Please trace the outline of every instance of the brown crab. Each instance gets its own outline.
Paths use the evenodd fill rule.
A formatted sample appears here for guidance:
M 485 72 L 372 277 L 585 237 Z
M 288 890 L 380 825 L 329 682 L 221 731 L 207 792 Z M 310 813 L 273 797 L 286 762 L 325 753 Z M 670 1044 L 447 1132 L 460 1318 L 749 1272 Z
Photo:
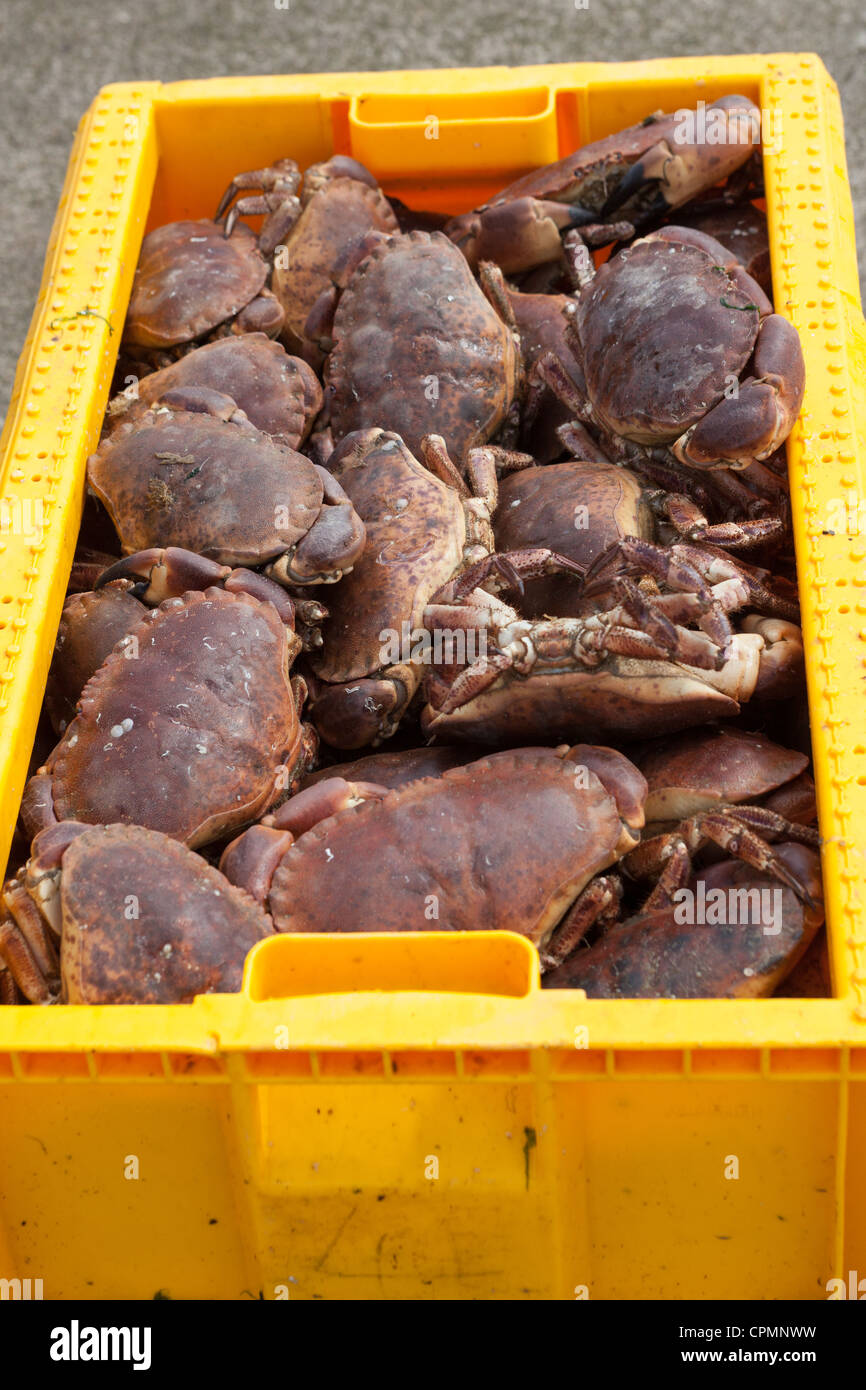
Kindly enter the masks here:
M 714 730 L 693 730 L 674 741 L 657 742 L 636 753 L 634 758 L 647 780 L 646 824 L 642 839 L 623 867 L 632 877 L 658 879 L 668 896 L 688 880 L 693 857 L 709 842 L 746 861 L 759 871 L 773 873 L 794 889 L 796 885 L 777 862 L 768 840 L 798 841 L 814 849 L 820 844 L 817 830 L 812 824 L 816 816 L 815 791 L 805 754 L 782 747 L 764 736 L 733 728 Z
M 496 503 L 496 451 L 490 448 L 471 450 L 467 458 L 468 487 L 450 460 L 441 436 L 427 436 L 421 441 L 420 462 L 398 435 L 380 430 L 362 430 L 345 437 L 328 463 L 367 528 L 367 545 L 352 571 L 330 595 L 322 647 L 311 660 L 310 711 L 322 739 L 338 748 L 355 749 L 392 736 L 417 691 L 429 653 L 429 639 L 422 626 L 425 606 L 435 590 L 461 569 L 492 550 L 491 512 Z
M 284 594 L 273 589 L 268 579 L 246 572 L 237 572 L 184 550 L 170 548 L 161 552 L 146 552 L 136 577 L 110 578 L 117 564 L 107 557 L 108 566 L 91 577 L 92 589 L 70 593 L 63 608 L 46 688 L 45 709 L 56 732 L 61 735 L 74 715 L 82 689 L 117 645 L 133 631 L 145 613 L 142 605 L 155 606 L 169 597 L 180 597 L 189 589 L 229 583 L 230 590 L 239 578 L 261 599 L 278 599 L 281 612 L 290 613 L 294 608 L 294 628 L 305 650 L 321 644 L 321 623 L 328 611 L 316 600 L 295 596 L 288 605 Z M 120 567 L 135 570 L 135 556 Z
M 721 467 L 699 474 L 661 447 L 652 449 L 606 434 L 604 450 L 580 419 L 572 418 L 575 410 L 585 409 L 586 389 L 581 363 L 572 349 L 574 299 L 565 293 L 532 293 L 508 289 L 507 296 L 520 334 L 526 389 L 520 415 L 520 444 L 542 465 L 570 456 L 588 463 L 610 464 L 613 460 L 638 472 L 648 485 L 690 499 L 697 507 L 718 517 L 777 518 L 776 524 L 786 523 L 789 509 L 784 446 L 765 465 L 755 460 L 737 472 Z M 569 265 L 575 248 L 569 233 L 564 241 Z M 581 246 L 575 276 L 579 285 L 581 258 L 586 254 Z M 777 459 L 781 459 L 781 478 L 774 470 Z
M 225 850 L 220 866 L 230 880 L 244 886 L 267 905 L 278 930 L 297 932 L 503 929 L 519 932 L 537 946 L 547 966 L 563 959 L 590 923 L 609 912 L 617 893 L 604 873 L 634 844 L 643 821 L 644 782 L 631 763 L 616 750 L 579 745 L 571 749 L 526 748 L 495 755 L 392 790 L 356 788 L 340 779 L 325 780 L 296 796 L 263 825 L 253 827 Z
M 140 552 L 169 547 L 187 549 L 224 564 L 269 567 L 268 572 L 286 585 L 329 584 L 349 570 L 364 548 L 364 527 L 338 483 L 329 472 L 255 428 L 230 397 L 200 385 L 169 389 L 156 404 L 138 407 L 104 439 L 88 461 L 88 482 L 109 512 L 126 555 L 134 555 L 133 567 L 120 565 L 111 577 L 121 577 L 141 564 Z
M 385 239 L 358 264 L 336 306 L 331 333 L 333 345 L 325 367 L 326 407 L 335 441 L 360 428 L 383 428 L 398 433 L 417 457 L 423 436 L 432 433 L 442 436 L 453 459 L 462 467 L 469 449 L 486 443 L 503 425 L 517 398 L 520 381 L 520 357 L 516 331 L 500 281 L 492 269 L 482 277 L 483 292 L 457 248 L 441 233 L 414 232 Z
M 257 332 L 215 340 L 191 351 L 168 366 L 150 374 L 114 398 L 109 405 L 109 425 L 127 416 L 138 401 L 147 406 L 156 404 L 168 392 L 176 388 L 203 387 L 231 398 L 256 428 L 292 450 L 297 450 L 305 441 L 322 406 L 322 390 L 314 370 L 300 358 L 289 356 L 280 344 Z
M 123 347 L 131 358 L 162 367 L 193 345 L 214 334 L 260 332 L 276 337 L 283 323 L 283 309 L 265 284 L 270 270 L 253 232 L 242 223 L 231 238 L 225 238 L 223 226 L 206 219 L 174 222 L 154 229 L 143 240 L 123 333 Z
M 493 744 L 528 742 L 532 739 L 577 737 L 631 739 L 672 732 L 739 713 L 740 704 L 757 695 L 771 699 L 789 695 L 802 677 L 803 649 L 801 630 L 793 623 L 749 613 L 734 633 L 726 613 L 749 602 L 749 591 L 728 557 L 710 559 L 702 574 L 696 566 L 665 563 L 666 593 L 648 593 L 625 575 L 614 575 L 597 611 L 582 617 L 529 621 L 489 590 L 514 585 L 500 556 L 493 556 L 471 568 L 437 594 L 425 612 L 427 627 L 466 628 L 486 633 L 485 651 L 470 663 L 442 662 L 431 667 L 425 683 L 427 702 L 420 721 L 426 735 Z M 533 578 L 530 560 L 523 561 L 522 577 Z
M 567 454 L 580 461 L 607 464 L 615 461 L 637 471 L 649 485 L 688 497 L 700 508 L 720 516 L 774 516 L 787 519 L 788 500 L 784 446 L 765 464 L 755 461 L 737 472 L 722 467 L 700 474 L 661 448 L 652 449 L 606 434 L 604 450 L 581 420 L 573 418 L 575 410 L 585 412 L 586 385 L 580 360 L 572 349 L 575 302 L 571 294 L 521 291 L 505 291 L 519 331 L 526 384 L 525 396 L 520 413 L 519 443 L 542 465 L 563 459 Z M 585 248 L 576 246 L 570 233 L 565 238 L 566 261 L 570 271 L 574 261 L 574 282 L 579 288 L 585 267 Z M 782 478 L 773 470 L 780 459 Z
M 255 943 L 274 932 L 271 920 L 259 905 L 197 854 L 163 834 L 134 825 L 89 826 L 70 821 L 39 833 L 23 875 L 4 884 L 0 917 L 0 958 L 25 998 L 31 1003 L 166 1004 L 189 1002 L 196 994 L 239 991 L 245 956 Z
M 332 301 L 337 288 L 364 253 L 371 233 L 390 235 L 399 231 L 397 218 L 369 171 L 356 160 L 338 155 L 305 171 L 300 199 L 296 195 L 301 175 L 293 164 L 294 178 L 287 177 L 288 160 L 268 168 L 238 175 L 227 189 L 217 211 L 217 220 L 225 217 L 226 233 L 231 235 L 238 215 L 266 214 L 259 242 L 269 251 L 277 249 L 271 286 L 286 314 L 281 335 L 289 350 L 311 356 L 318 366 L 322 359 L 304 328 L 312 313 L 316 322 L 327 314 L 326 305 Z M 233 201 L 241 191 L 251 189 L 262 191 Z
M 584 573 L 605 574 L 627 571 L 629 562 L 638 574 L 664 573 L 665 560 L 657 554 L 657 543 L 672 546 L 671 554 L 690 564 L 700 554 L 702 566 L 712 556 L 718 568 L 716 579 L 720 581 L 725 563 L 720 551 L 743 550 L 777 540 L 782 530 L 781 517 L 770 517 L 711 523 L 690 497 L 650 486 L 627 467 L 578 459 L 513 473 L 501 481 L 494 528 L 497 549 L 505 552 L 545 546 L 571 559 Z M 577 616 L 585 611 L 585 598 L 571 580 L 556 575 L 527 583 L 520 606 L 524 616 Z M 796 596 L 780 579 L 773 590 L 769 573 L 730 559 L 727 574 L 748 588 L 748 602 L 756 609 L 792 619 L 796 617 Z M 629 537 L 636 543 L 629 548 L 624 544 Z
M 797 330 L 774 311 L 768 298 L 732 253 L 706 234 L 687 227 L 667 226 L 629 245 L 595 271 L 586 255 L 584 284 L 577 299 L 569 341 L 580 362 L 585 399 L 580 385 L 569 386 L 566 372 L 546 377 L 578 415 L 598 428 L 604 437 L 624 438 L 641 446 L 668 446 L 675 459 L 695 469 L 742 468 L 771 456 L 788 437 L 799 412 L 804 390 L 804 362 Z
M 80 697 L 77 712 L 47 762 L 26 784 L 21 816 L 29 837 L 57 821 L 77 820 L 89 824 L 134 824 L 161 831 L 194 847 L 209 842 L 261 815 L 306 774 L 315 744 L 311 731 L 298 720 L 306 688 L 289 671 L 301 644 L 293 630 L 293 604 L 284 590 L 261 575 L 236 570 L 225 579 L 225 587 L 187 592 L 146 613 L 89 680 Z
M 625 235 L 648 220 L 671 211 L 739 169 L 752 156 L 760 112 L 745 96 L 726 96 L 706 108 L 706 118 L 717 127 L 718 142 L 701 139 L 696 127 L 690 131 L 688 118 L 695 112 L 655 113 L 636 125 L 583 147 L 558 162 L 532 172 L 514 182 L 479 209 L 453 219 L 445 229 L 474 266 L 481 260 L 494 261 L 507 275 L 562 259 L 561 232 L 578 228 L 591 244 L 600 245 L 623 236 L 623 225 L 606 226 L 613 214 L 631 224 Z
M 626 921 L 608 928 L 590 948 L 578 947 L 563 964 L 543 977 L 546 988 L 584 989 L 590 998 L 756 998 L 773 994 L 802 958 L 823 922 L 820 864 L 816 852 L 797 842 L 776 845 L 776 856 L 796 888 L 739 860 L 728 860 L 706 867 L 688 881 L 688 896 L 674 903 L 648 907 Z M 690 920 L 689 903 L 712 902 L 721 905 L 713 912 L 705 911 L 706 921 Z

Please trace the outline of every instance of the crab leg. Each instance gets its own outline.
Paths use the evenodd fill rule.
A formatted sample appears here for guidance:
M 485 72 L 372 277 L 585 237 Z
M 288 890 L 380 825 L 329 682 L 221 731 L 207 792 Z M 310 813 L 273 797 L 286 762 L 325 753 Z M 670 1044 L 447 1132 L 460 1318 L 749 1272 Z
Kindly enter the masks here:
M 624 861 L 627 872 L 637 878 L 651 877 L 661 869 L 663 873 L 671 858 L 676 856 L 677 866 L 664 879 L 663 893 L 680 884 L 683 854 L 682 846 L 690 859 L 709 839 L 732 856 L 743 860 L 762 872 L 770 873 L 788 886 L 810 906 L 815 906 L 808 891 L 766 841 L 762 834 L 771 833 L 776 837 L 785 836 L 796 842 L 816 847 L 821 843 L 815 828 L 794 824 L 764 807 L 729 806 L 699 813 L 682 822 L 676 831 L 650 838 L 628 854 Z
M 299 167 L 294 160 L 286 158 L 278 161 L 269 166 L 236 174 L 224 192 L 213 219 L 219 222 L 237 195 L 242 191 L 259 189 L 293 195 L 299 187 L 301 178 Z
M 544 353 L 538 357 L 534 365 L 535 374 L 557 397 L 578 421 L 585 423 L 593 423 L 593 414 L 589 403 L 563 365 L 553 353 Z
M 508 293 L 502 269 L 494 261 L 484 260 L 479 263 L 478 270 L 479 283 L 484 293 L 505 324 L 514 332 L 518 333 L 518 325 Z
M 469 594 L 474 588 L 491 583 L 495 589 L 515 588 L 522 592 L 523 580 L 538 578 L 560 573 L 582 577 L 584 572 L 582 567 L 567 557 L 544 548 L 535 548 L 490 555 L 479 561 L 464 572 L 454 583 L 449 598 L 458 601 Z M 442 594 L 441 590 L 432 599 L 437 601 Z
M 267 168 L 237 174 L 221 198 L 214 220 L 219 223 L 225 217 L 225 237 L 230 236 L 240 216 L 264 215 L 266 219 L 259 236 L 259 249 L 265 257 L 270 257 L 278 245 L 285 240 L 302 211 L 301 201 L 296 195 L 300 180 L 300 171 L 293 160 L 284 159 Z M 257 193 L 240 199 L 230 208 L 234 199 L 244 190 L 262 190 Z
M 553 932 L 546 946 L 539 949 L 542 971 L 554 969 L 565 961 L 593 926 L 608 927 L 618 919 L 623 892 L 621 880 L 616 875 L 602 875 L 593 879 L 579 895 L 568 912 Z
M 688 592 L 702 605 L 703 611 L 698 618 L 699 625 L 724 653 L 728 650 L 731 638 L 731 628 L 723 609 L 705 583 L 697 566 L 689 562 L 693 556 L 676 554 L 680 547 L 673 547 L 669 550 L 637 537 L 625 537 L 600 556 L 587 571 L 584 592 L 587 597 L 606 591 L 612 577 L 620 566 L 631 572 L 651 576 L 666 583 L 672 588 Z
M 476 498 L 484 504 L 488 522 L 498 504 L 498 471 L 511 472 L 536 466 L 532 455 L 488 444 L 467 450 L 465 480 L 450 457 L 445 440 L 440 434 L 425 435 L 421 442 L 422 460 L 429 471 L 453 489 L 465 500 Z
M 444 715 L 457 710 L 495 683 L 501 674 L 513 668 L 524 676 L 530 674 L 537 663 L 537 646 L 542 638 L 547 648 L 561 648 L 563 663 L 590 667 L 599 664 L 608 655 L 615 654 L 643 660 L 679 661 L 700 669 L 718 669 L 725 662 L 725 653 L 704 634 L 673 625 L 662 615 L 645 606 L 635 585 L 631 590 L 622 589 L 623 601 L 619 607 L 586 619 L 563 619 L 538 623 L 521 623 L 501 629 L 497 637 L 500 642 L 507 636 L 511 639 L 505 647 L 489 648 L 455 678 L 437 711 Z M 447 608 L 436 609 L 436 617 L 455 625 L 461 623 L 461 608 L 456 606 L 453 617 Z M 639 616 L 645 626 L 636 628 L 627 624 Z M 433 615 L 428 607 L 424 615 L 429 622 Z
M 0 1006 L 10 1006 L 19 1004 L 23 1002 L 29 1002 L 17 986 L 14 975 L 0 958 Z
M 556 433 L 564 447 L 575 459 L 586 462 L 608 464 L 612 462 L 607 455 L 592 438 L 585 426 L 579 420 L 573 420 L 558 427 Z
M 783 837 L 788 840 L 806 845 L 812 848 L 819 848 L 821 841 L 819 832 L 815 826 L 793 822 L 770 807 L 757 805 L 743 805 L 736 808 L 736 818 L 752 829 L 760 832 L 764 836 L 771 834 L 776 838 Z
M 296 193 L 300 185 L 300 171 L 294 160 L 278 160 L 273 164 L 269 164 L 259 170 L 247 170 L 241 174 L 236 174 L 220 199 L 220 205 L 214 215 L 214 221 L 218 222 L 237 195 L 245 189 L 260 188 L 271 190 L 283 190 L 287 193 Z
M 0 922 L 0 954 L 22 992 L 32 1003 L 53 1003 L 58 996 L 60 989 L 60 971 L 54 936 L 24 888 L 17 880 L 11 880 L 3 890 L 3 904 L 7 913 Z
M 684 494 L 658 492 L 649 496 L 650 505 L 656 513 L 669 521 L 685 541 L 711 543 L 726 549 L 746 549 L 763 543 L 780 535 L 784 529 L 782 518 L 772 516 L 747 520 L 710 523 L 696 503 Z
M 588 246 L 583 237 L 574 232 L 568 232 L 563 240 L 563 246 L 569 278 L 575 291 L 581 290 L 595 278 L 595 265 Z M 630 224 L 616 224 L 620 228 L 630 228 L 631 234 L 635 231 Z M 629 239 L 627 234 L 623 239 Z
M 652 890 L 643 904 L 642 912 L 648 912 L 663 908 L 668 908 L 674 905 L 674 893 L 686 884 L 692 870 L 691 854 L 684 840 L 670 836 L 663 853 L 667 856 L 660 874 Z
M 479 656 L 468 668 L 461 672 L 448 688 L 448 692 L 438 711 L 443 714 L 452 713 L 470 702 L 496 682 L 500 675 L 514 666 L 514 657 L 508 653 L 496 651 Z
M 604 590 L 611 576 L 621 569 L 631 573 L 648 574 L 676 589 L 695 593 L 705 602 L 707 614 L 715 613 L 717 622 L 721 618 L 722 606 L 714 597 L 704 580 L 715 584 L 732 581 L 724 607 L 729 611 L 749 604 L 770 615 L 794 621 L 799 613 L 797 602 L 767 588 L 759 576 L 763 571 L 756 571 L 721 551 L 709 551 L 681 542 L 667 548 L 637 537 L 625 537 L 599 556 L 587 572 L 584 592 L 588 598 Z M 738 587 L 740 596 L 739 603 L 733 602 Z
M 428 628 L 452 630 L 479 631 L 504 628 L 519 622 L 519 616 L 514 609 L 483 589 L 477 588 L 459 603 L 452 603 L 446 598 L 441 603 L 435 598 L 425 606 L 424 620 Z M 453 581 L 439 593 L 443 595 L 453 592 Z
M 725 653 L 705 635 L 680 627 L 673 627 L 673 640 L 665 640 L 656 624 L 656 636 L 616 620 L 620 615 L 616 609 L 611 613 L 603 613 L 596 619 L 570 620 L 578 625 L 575 640 L 576 654 L 580 659 L 590 652 L 597 653 L 600 661 L 609 653 L 638 659 L 661 661 L 677 661 L 700 669 L 717 670 L 723 667 L 727 658 Z
M 287 235 L 300 216 L 302 210 L 300 200 L 294 197 L 287 198 L 277 194 L 250 195 L 240 199 L 229 211 L 225 220 L 225 236 L 229 238 L 240 216 L 264 216 L 266 220 L 259 237 L 259 248 L 264 256 L 270 256 Z
M 745 602 L 769 616 L 778 617 L 795 623 L 799 616 L 799 605 L 796 598 L 796 592 L 791 585 L 791 598 L 771 589 L 763 582 L 768 571 L 761 570 L 723 552 L 703 549 L 684 543 L 679 543 L 671 548 L 696 569 L 705 578 L 714 583 L 732 579 L 746 587 L 747 595 Z

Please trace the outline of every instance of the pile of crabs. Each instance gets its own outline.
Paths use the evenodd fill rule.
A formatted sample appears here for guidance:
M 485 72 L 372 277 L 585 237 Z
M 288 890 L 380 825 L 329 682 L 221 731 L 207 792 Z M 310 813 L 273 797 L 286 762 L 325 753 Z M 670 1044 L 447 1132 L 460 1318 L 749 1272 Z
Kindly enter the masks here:
M 85 510 L 0 919 L 0 1002 L 167 1003 L 238 988 L 247 951 L 271 933 L 508 929 L 537 947 L 545 986 L 585 990 L 589 997 L 729 997 L 829 992 L 820 871 L 784 446 L 800 409 L 805 375 L 799 336 L 773 308 L 753 104 L 733 95 L 714 104 L 716 143 L 690 143 L 680 116 L 659 114 L 521 179 L 469 214 L 450 217 L 408 209 L 353 160 L 339 155 L 301 172 L 291 159 L 235 176 L 213 218 L 160 225 L 144 238 L 102 439 L 89 462 Z

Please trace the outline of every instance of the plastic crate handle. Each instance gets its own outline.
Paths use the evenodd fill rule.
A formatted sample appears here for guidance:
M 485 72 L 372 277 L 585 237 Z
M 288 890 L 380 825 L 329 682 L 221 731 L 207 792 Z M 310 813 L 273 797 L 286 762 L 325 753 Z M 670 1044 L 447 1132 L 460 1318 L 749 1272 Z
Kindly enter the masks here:
M 254 1003 L 297 996 L 374 992 L 454 992 L 525 998 L 541 986 L 537 951 L 527 939 L 515 933 L 500 931 L 456 932 L 432 931 L 428 932 L 378 933 L 278 934 L 257 944 L 247 957 L 242 989 Z

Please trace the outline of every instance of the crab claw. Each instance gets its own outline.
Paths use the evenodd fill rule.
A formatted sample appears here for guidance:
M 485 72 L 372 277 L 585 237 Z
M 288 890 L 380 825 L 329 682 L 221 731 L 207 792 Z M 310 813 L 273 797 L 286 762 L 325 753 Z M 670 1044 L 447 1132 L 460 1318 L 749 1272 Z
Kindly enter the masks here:
M 702 190 L 724 180 L 744 163 L 757 143 L 760 115 L 758 108 L 746 97 L 732 94 L 696 111 L 686 110 L 675 113 L 670 137 L 660 140 L 645 151 L 622 177 L 601 208 L 600 218 L 606 219 L 634 199 L 639 201 L 642 218 L 664 214 L 684 204 Z M 651 197 L 645 196 L 652 187 Z
M 219 869 L 231 883 L 246 890 L 262 905 L 266 905 L 274 872 L 284 856 L 297 838 L 331 816 L 369 800 L 381 800 L 389 794 L 389 789 L 379 784 L 363 782 L 349 782 L 335 775 L 297 793 L 260 823 L 252 826 L 231 842 L 222 853 Z
M 459 248 L 475 270 L 481 261 L 492 261 L 506 274 L 514 274 L 560 258 L 562 253 L 561 231 L 598 223 L 598 216 L 578 205 L 523 197 L 510 202 L 499 203 L 453 219 L 446 225 L 445 232 Z M 608 240 L 617 239 L 614 232 Z
M 796 624 L 778 618 L 749 614 L 742 621 L 743 632 L 760 635 L 763 642 L 754 690 L 754 696 L 774 699 L 784 699 L 802 690 L 804 659 L 803 634 Z
M 203 590 L 212 586 L 222 587 L 231 592 L 245 592 L 260 600 L 273 603 L 286 626 L 294 627 L 294 606 L 291 599 L 280 586 L 263 575 L 244 569 L 234 569 L 178 547 L 147 549 L 125 557 L 109 567 L 97 577 L 94 587 L 99 589 L 116 579 L 135 580 L 132 592 L 146 604 L 156 606 L 170 598 L 177 598 L 191 590 Z
M 310 682 L 311 705 L 318 731 L 325 742 L 336 748 L 351 750 L 377 744 L 393 735 L 420 685 L 420 668 L 409 663 L 387 668 L 380 677 L 367 677 L 341 683 Z
M 675 458 L 693 467 L 747 467 L 754 461 L 769 458 L 791 432 L 802 403 L 805 384 L 805 366 L 799 336 L 795 328 L 778 314 L 770 314 L 762 320 L 753 356 L 754 377 L 741 383 L 736 397 L 724 398 L 671 446 Z
M 294 549 L 284 554 L 267 569 L 267 573 L 286 585 L 302 585 L 335 582 L 351 570 L 364 551 L 366 540 L 366 528 L 344 490 L 333 474 L 320 465 L 314 465 L 323 485 L 323 505 L 314 524 Z
M 364 781 L 350 782 L 338 775 L 325 778 L 321 781 L 298 792 L 275 811 L 263 818 L 262 824 L 291 833 L 293 837 L 298 837 L 320 822 L 341 811 L 355 806 L 366 800 L 378 800 L 388 795 L 389 789 L 380 784 Z

